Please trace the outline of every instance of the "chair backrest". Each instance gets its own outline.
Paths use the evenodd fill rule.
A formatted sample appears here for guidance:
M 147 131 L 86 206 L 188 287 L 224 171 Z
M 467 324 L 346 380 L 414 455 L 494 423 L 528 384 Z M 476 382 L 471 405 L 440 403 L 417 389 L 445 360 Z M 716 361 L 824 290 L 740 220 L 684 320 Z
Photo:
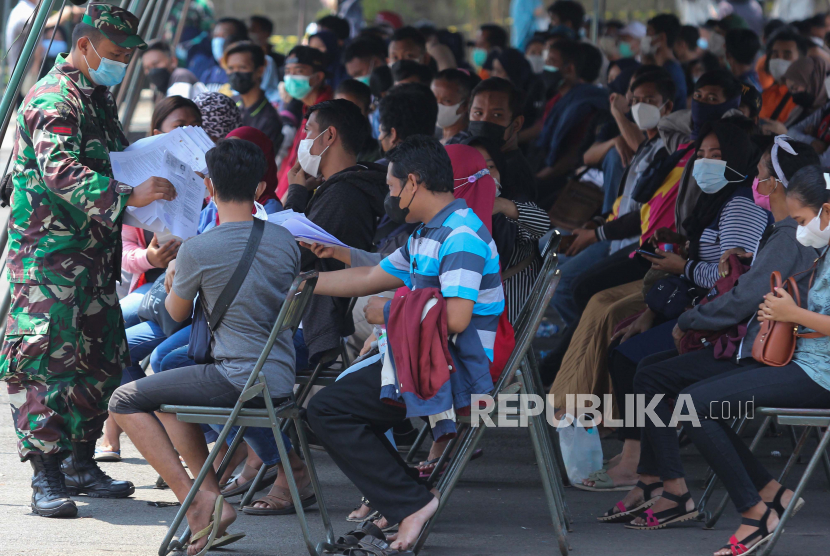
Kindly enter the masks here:
M 260 372 L 272 349 L 277 337 L 284 331 L 289 330 L 294 333 L 299 325 L 306 306 L 311 297 L 316 286 L 318 275 L 316 270 L 299 274 L 293 281 L 286 296 L 268 339 L 246 384 L 245 389 L 250 388 L 258 378 Z M 306 284 L 300 289 L 302 283 Z
M 514 328 L 516 344 L 492 392 L 495 397 L 501 389 L 512 381 L 516 371 L 530 348 L 537 329 L 552 298 L 561 276 L 557 269 L 558 259 L 556 251 L 561 235 L 555 231 L 545 248 L 545 257 L 542 267 L 531 292 L 522 310 Z

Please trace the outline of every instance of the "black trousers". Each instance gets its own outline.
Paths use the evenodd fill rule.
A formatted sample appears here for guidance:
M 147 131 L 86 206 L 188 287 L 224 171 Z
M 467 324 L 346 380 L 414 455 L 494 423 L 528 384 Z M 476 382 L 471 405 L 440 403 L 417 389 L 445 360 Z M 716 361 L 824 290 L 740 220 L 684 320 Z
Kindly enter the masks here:
M 429 504 L 433 497 L 417 470 L 408 466 L 385 436 L 386 431 L 406 418 L 406 409 L 381 402 L 381 362 L 348 375 L 316 394 L 309 403 L 307 413 L 309 425 L 337 465 L 379 512 L 393 525 Z
M 689 395 L 700 419 L 700 427 L 687 427 L 687 433 L 707 461 L 724 484 L 739 512 L 746 511 L 761 501 L 758 492 L 774 478 L 750 451 L 744 441 L 730 428 L 727 409 L 733 417 L 746 402 L 753 401 L 756 407 L 812 408 L 817 409 L 830 408 L 830 392 L 815 382 L 795 362 L 783 367 L 768 367 L 753 361 L 750 365 L 700 382 L 682 391 Z
M 642 361 L 634 377 L 634 393 L 645 395 L 645 408 L 650 405 L 656 395 L 664 395 L 653 408 L 654 413 L 665 426 L 659 427 L 649 418 L 645 417 L 641 437 L 641 448 L 638 474 L 657 476 L 664 480 L 683 478 L 684 472 L 681 460 L 676 430 L 668 426 L 673 412 L 668 399 L 676 398 L 685 389 L 706 379 L 718 376 L 745 367 L 730 360 L 715 360 L 712 349 L 709 348 L 681 355 L 675 356 L 676 350 L 652 356 L 656 358 L 663 357 L 658 363 L 649 357 Z M 685 415 L 690 408 L 684 408 Z

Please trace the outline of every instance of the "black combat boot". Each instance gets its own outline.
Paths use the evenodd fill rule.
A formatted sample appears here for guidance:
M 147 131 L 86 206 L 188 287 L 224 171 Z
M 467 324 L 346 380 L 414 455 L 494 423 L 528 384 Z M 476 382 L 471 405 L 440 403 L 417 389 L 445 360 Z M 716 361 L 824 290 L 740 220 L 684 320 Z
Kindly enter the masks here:
M 31 485 L 33 490 L 31 508 L 36 514 L 46 517 L 75 517 L 77 513 L 77 508 L 74 502 L 70 499 L 64 482 L 64 478 L 61 468 L 61 460 L 59 455 L 38 455 L 30 456 L 30 462 L 34 471 Z
M 63 461 L 62 466 L 66 487 L 70 495 L 85 494 L 91 497 L 106 498 L 123 498 L 132 495 L 135 490 L 133 483 L 126 481 L 115 481 L 99 468 L 97 462 L 93 459 L 95 443 L 91 442 L 72 442 L 72 454 Z

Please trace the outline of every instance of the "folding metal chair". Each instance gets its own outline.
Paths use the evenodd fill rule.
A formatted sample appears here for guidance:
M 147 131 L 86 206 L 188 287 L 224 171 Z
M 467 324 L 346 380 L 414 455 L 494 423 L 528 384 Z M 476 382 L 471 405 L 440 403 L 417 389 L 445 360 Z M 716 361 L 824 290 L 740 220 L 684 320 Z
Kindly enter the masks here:
M 556 270 L 557 260 L 555 249 L 561 237 L 556 232 L 546 247 L 543 265 L 532 292 L 514 328 L 516 332 L 516 346 L 492 392 L 495 401 L 494 409 L 498 407 L 498 397 L 504 394 L 521 393 L 538 395 L 546 399 L 538 372 L 529 353 L 533 338 L 558 284 L 561 274 Z M 544 413 L 538 416 L 527 414 L 528 427 L 560 551 L 563 556 L 567 555 L 569 550 L 567 535 L 569 520 L 564 499 L 563 484 L 554 446 L 555 431 L 550 430 L 545 421 Z M 445 472 L 437 485 L 440 496 L 438 510 L 425 526 L 413 549 L 418 553 L 423 547 L 433 526 L 442 512 L 486 430 L 484 426 L 470 427 L 470 417 L 458 417 L 459 423 L 466 425 L 463 432 L 450 442 L 436 466 L 433 476 L 448 462 Z M 460 446 L 457 453 L 450 457 L 456 445 Z
M 188 528 L 176 542 L 173 538 L 195 496 L 208 473 L 213 471 L 213 464 L 233 426 L 240 427 L 217 472 L 218 477 L 223 474 L 241 440 L 247 427 L 271 428 L 282 462 L 288 462 L 288 456 L 280 429 L 280 419 L 293 422 L 296 428 L 300 448 L 304 457 L 325 528 L 328 543 L 334 542 L 334 535 L 306 437 L 305 426 L 300 416 L 298 404 L 293 400 L 284 403 L 277 408 L 273 406 L 271 395 L 261 370 L 279 334 L 289 330 L 294 333 L 299 325 L 303 311 L 313 292 L 317 279 L 317 271 L 300 274 L 293 282 L 264 348 L 238 400 L 233 408 L 161 405 L 160 412 L 175 414 L 180 422 L 224 425 L 204 465 L 196 477 L 193 485 L 171 524 L 158 552 L 162 556 L 183 546 L 190 535 Z M 292 470 L 290 465 L 283 466 L 309 555 L 318 556 L 322 551 L 321 543 L 316 546 L 311 539 L 307 521 Z M 265 404 L 265 409 L 246 409 L 243 404 L 261 394 Z M 300 286 L 304 282 L 305 286 L 300 292 Z
M 763 416 L 764 420 L 750 446 L 750 451 L 754 451 L 774 419 L 780 425 L 801 426 L 805 428 L 798 441 L 779 478 L 778 482 L 784 484 L 800 455 L 811 432 L 818 436 L 818 445 L 794 491 L 793 500 L 798 500 L 802 495 L 819 461 L 828 466 L 826 449 L 830 440 L 830 410 L 818 409 L 756 408 L 755 415 Z M 759 556 L 769 556 L 783 531 L 795 505 L 791 504 L 782 515 L 773 536 L 767 544 L 760 549 Z M 728 498 L 728 494 L 721 501 L 718 507 L 706 523 L 707 528 L 713 528 L 724 511 Z M 822 432 L 822 428 L 828 429 Z

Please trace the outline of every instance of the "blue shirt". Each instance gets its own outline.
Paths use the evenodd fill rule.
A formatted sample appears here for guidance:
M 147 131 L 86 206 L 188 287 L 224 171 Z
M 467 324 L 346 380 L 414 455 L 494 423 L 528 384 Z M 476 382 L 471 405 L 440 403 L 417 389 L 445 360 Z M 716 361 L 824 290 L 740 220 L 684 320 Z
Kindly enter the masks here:
M 663 66 L 670 75 L 675 85 L 676 89 L 675 97 L 673 103 L 673 111 L 681 110 L 686 108 L 687 98 L 687 91 L 685 74 L 680 64 L 676 61 L 672 60 L 668 60 Z
M 826 390 L 830 390 L 830 337 L 825 336 L 820 338 L 797 338 L 796 349 L 792 361 L 798 365 L 814 381 Z M 825 315 L 830 315 L 830 265 L 825 258 L 818 264 L 813 285 L 809 292 L 807 307 L 810 311 Z M 805 328 L 798 331 L 802 333 L 815 332 Z
M 384 271 L 400 279 L 412 290 L 429 287 L 440 289 L 442 296 L 449 298 L 455 297 L 474 301 L 473 315 L 468 330 L 456 337 L 453 356 L 483 350 L 489 360 L 493 360 L 493 350 L 499 317 L 504 310 L 504 296 L 499 271 L 499 257 L 495 243 L 485 226 L 463 199 L 457 199 L 450 203 L 428 222 L 418 227 L 403 246 L 383 260 L 380 265 Z M 481 347 L 459 345 L 460 341 L 466 342 L 470 337 L 477 337 Z M 472 329 L 476 331 L 476 336 L 466 333 Z

